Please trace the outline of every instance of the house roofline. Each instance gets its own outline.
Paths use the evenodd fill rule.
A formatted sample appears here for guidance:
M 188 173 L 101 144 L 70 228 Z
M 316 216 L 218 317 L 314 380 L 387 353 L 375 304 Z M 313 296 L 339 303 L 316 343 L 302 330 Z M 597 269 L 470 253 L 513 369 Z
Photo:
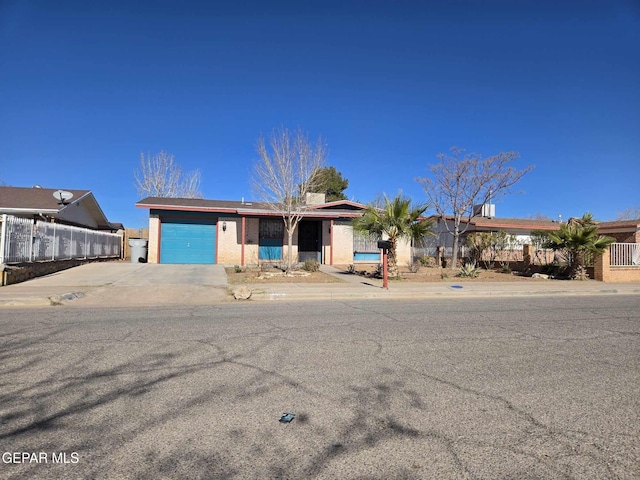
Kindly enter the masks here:
M 172 206 L 161 204 L 152 205 L 150 204 L 136 204 L 136 208 L 143 208 L 151 210 L 183 211 L 207 213 L 236 214 L 242 216 L 281 216 L 284 214 L 273 210 L 259 209 L 235 208 L 213 207 L 189 206 Z M 347 218 L 354 218 L 360 216 L 360 212 L 348 213 L 343 212 L 321 211 L 314 209 L 308 209 L 299 213 L 303 217 L 324 218 L 328 219 Z
M 494 228 L 509 229 L 536 230 L 547 230 L 551 231 L 559 229 L 560 223 L 552 221 L 538 221 L 546 223 L 532 223 L 536 220 L 530 221 L 523 219 L 500 218 L 492 217 L 490 220 L 480 216 L 476 216 L 469 218 L 464 217 L 461 222 L 479 229 L 496 229 Z M 448 215 L 434 215 L 429 218 L 442 219 L 446 221 L 454 221 L 455 217 Z

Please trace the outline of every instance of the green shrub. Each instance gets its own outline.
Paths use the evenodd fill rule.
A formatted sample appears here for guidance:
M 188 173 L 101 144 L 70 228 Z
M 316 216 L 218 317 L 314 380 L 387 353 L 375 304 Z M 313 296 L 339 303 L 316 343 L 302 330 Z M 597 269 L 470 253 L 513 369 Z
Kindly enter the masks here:
M 458 277 L 473 278 L 477 278 L 480 272 L 480 270 L 475 263 L 467 263 L 460 267 L 456 276 Z
M 432 257 L 428 256 L 424 256 L 419 258 L 418 261 L 421 266 L 431 268 L 436 266 L 436 260 Z
M 307 261 L 306 259 L 302 267 L 304 271 L 311 272 L 315 272 L 319 271 L 319 267 L 320 267 L 319 263 L 315 260 L 308 259 Z

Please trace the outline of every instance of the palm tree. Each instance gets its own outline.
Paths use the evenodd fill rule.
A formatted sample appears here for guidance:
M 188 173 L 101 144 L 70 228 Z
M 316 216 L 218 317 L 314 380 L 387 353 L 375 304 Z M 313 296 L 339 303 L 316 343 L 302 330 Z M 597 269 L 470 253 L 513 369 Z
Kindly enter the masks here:
M 584 265 L 585 255 L 596 253 L 602 254 L 608 246 L 616 240 L 613 238 L 597 234 L 597 223 L 594 221 L 591 213 L 587 212 L 580 218 L 572 218 L 566 223 L 561 224 L 559 230 L 546 233 L 549 240 L 549 246 L 555 250 L 563 250 L 568 254 L 570 278 L 576 278 L 578 272 Z
M 413 206 L 411 200 L 399 194 L 391 200 L 384 196 L 384 205 L 380 206 L 375 205 L 369 205 L 361 217 L 354 219 L 353 226 L 355 231 L 366 233 L 380 238 L 384 235 L 388 237 L 391 244 L 388 254 L 388 270 L 390 278 L 397 278 L 399 275 L 396 250 L 398 240 L 404 239 L 417 241 L 421 242 L 426 235 L 433 234 L 431 230 L 433 221 L 421 217 L 429 206 L 424 204 Z

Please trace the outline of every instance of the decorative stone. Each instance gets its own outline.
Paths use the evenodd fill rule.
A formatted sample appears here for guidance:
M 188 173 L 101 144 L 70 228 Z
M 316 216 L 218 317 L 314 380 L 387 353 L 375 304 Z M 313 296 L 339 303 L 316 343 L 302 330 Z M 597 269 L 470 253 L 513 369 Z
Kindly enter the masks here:
M 233 292 L 234 299 L 239 300 L 246 300 L 250 298 L 252 293 L 250 289 L 248 287 L 244 286 L 239 286 L 234 289 Z

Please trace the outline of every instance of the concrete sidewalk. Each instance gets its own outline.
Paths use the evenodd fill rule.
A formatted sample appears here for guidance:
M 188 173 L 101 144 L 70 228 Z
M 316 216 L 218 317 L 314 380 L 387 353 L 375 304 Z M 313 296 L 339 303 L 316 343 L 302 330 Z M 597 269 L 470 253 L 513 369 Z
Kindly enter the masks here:
M 89 264 L 25 282 L 0 288 L 0 306 L 46 306 L 64 304 L 79 306 L 101 306 L 106 307 L 159 305 L 208 305 L 232 300 L 224 267 L 220 265 L 180 265 L 128 264 L 120 262 L 114 263 Z M 640 283 L 613 283 L 547 280 L 524 282 L 465 282 L 455 278 L 442 282 L 419 283 L 391 281 L 389 290 L 382 289 L 382 281 L 345 273 L 332 267 L 323 265 L 321 271 L 338 279 L 341 283 L 300 283 L 248 284 L 252 301 L 275 301 L 362 299 L 416 299 L 446 297 L 537 296 L 596 295 L 624 294 L 640 296 Z

